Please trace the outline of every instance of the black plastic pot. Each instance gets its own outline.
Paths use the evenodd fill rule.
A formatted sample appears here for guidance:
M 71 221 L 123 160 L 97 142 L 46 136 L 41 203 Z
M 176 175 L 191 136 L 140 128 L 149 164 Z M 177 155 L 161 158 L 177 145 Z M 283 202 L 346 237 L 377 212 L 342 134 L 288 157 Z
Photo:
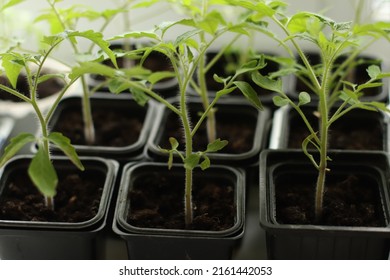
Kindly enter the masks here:
M 49 124 L 54 130 L 62 133 L 70 139 L 78 154 L 84 156 L 96 156 L 118 160 L 120 162 L 126 162 L 131 160 L 144 158 L 144 150 L 154 117 L 154 102 L 148 102 L 145 106 L 141 106 L 133 99 L 129 96 L 119 96 L 113 99 L 108 96 L 96 94 L 91 99 L 92 115 L 93 115 L 96 134 L 99 142 L 95 145 L 87 145 L 84 136 L 84 126 L 81 117 L 81 107 L 82 102 L 81 97 L 76 97 L 64 98 L 59 104 Z M 108 125 L 97 120 L 99 116 L 110 118 L 113 124 Z M 58 124 L 61 119 L 74 121 L 70 126 L 65 127 Z M 53 152 L 60 153 L 59 149 L 53 149 Z M 129 140 L 121 140 L 125 137 L 129 137 Z M 122 130 L 123 126 L 128 129 L 126 131 Z
M 353 61 L 357 63 L 356 67 L 352 69 L 348 77 L 343 77 L 342 80 L 348 80 L 355 84 L 362 84 L 370 79 L 366 69 L 371 65 L 376 65 L 380 67 L 384 71 L 386 70 L 387 66 L 378 58 L 370 56 L 360 55 Z M 389 101 L 388 84 L 387 78 L 380 81 L 384 84 L 379 87 L 371 88 L 364 90 L 361 99 L 363 101 L 374 101 L 383 102 L 387 103 Z M 291 75 L 288 80 L 290 81 L 290 89 L 288 93 L 292 99 L 298 100 L 299 93 L 303 91 L 310 93 L 313 91 L 299 80 L 295 76 Z M 321 59 L 318 53 L 312 53 L 308 52 L 307 55 L 310 63 L 314 66 L 321 64 Z M 347 58 L 344 56 L 340 56 L 335 63 L 335 68 Z M 311 96 L 313 100 L 318 100 L 318 97 L 313 94 Z M 299 58 L 296 59 L 300 60 Z
M 389 151 L 390 146 L 389 127 L 390 120 L 387 113 L 360 109 L 356 109 L 349 112 L 330 126 L 330 139 L 329 148 L 333 150 L 355 150 L 378 151 Z M 301 149 L 301 145 L 303 141 L 309 134 L 309 132 L 298 113 L 291 106 L 285 106 L 275 111 L 270 136 L 269 148 L 274 149 Z M 318 109 L 311 105 L 307 105 L 301 107 L 311 124 L 314 128 L 318 127 L 318 118 L 313 114 Z
M 281 150 L 277 151 L 267 150 L 262 152 L 260 160 L 260 224 L 264 229 L 266 233 L 267 254 L 269 259 L 385 259 L 389 258 L 390 240 L 390 230 L 389 226 L 390 208 L 388 179 L 390 174 L 387 154 L 382 152 L 337 152 L 330 155 L 332 159 L 329 166 L 330 170 L 327 182 L 332 182 L 340 176 L 347 174 L 353 174 L 358 178 L 365 178 L 368 188 L 379 187 L 375 191 L 378 204 L 374 209 L 383 216 L 383 226 L 354 226 L 324 225 L 320 223 L 307 224 L 283 223 L 277 216 L 281 210 L 276 208 L 281 204 L 277 200 L 276 191 L 282 185 L 273 183 L 282 181 L 281 176 L 288 175 L 287 181 L 303 184 L 309 180 L 313 180 L 313 190 L 315 185 L 316 171 L 307 158 L 302 152 Z
M 124 53 L 127 51 L 140 49 L 139 58 L 128 58 L 119 56 L 117 59 L 118 66 L 125 69 L 127 68 L 138 67 L 140 63 L 140 59 L 142 56 L 142 48 L 148 43 L 134 44 L 131 45 L 129 50 L 126 50 L 126 47 L 123 41 L 116 41 L 111 44 L 110 48 L 120 53 Z M 153 72 L 170 71 L 174 72 L 171 64 L 169 60 L 165 55 L 159 52 L 155 51 L 148 54 L 148 57 L 144 61 L 142 66 L 147 69 Z M 177 94 L 178 83 L 177 78 L 173 77 L 171 78 L 167 78 L 160 81 L 153 85 L 153 90 L 166 98 L 174 96 Z M 105 81 L 103 77 L 95 75 L 90 75 L 88 81 L 89 86 L 93 88 L 100 85 L 101 83 Z M 99 91 L 109 93 L 109 88 L 105 85 L 99 87 Z M 106 60 L 101 63 L 112 66 L 111 60 Z M 113 98 L 116 97 L 113 95 L 109 95 Z M 121 93 L 126 95 L 126 92 Z
M 175 164 L 171 170 L 168 170 L 166 164 L 160 163 L 146 163 L 130 164 L 126 165 L 122 176 L 121 185 L 118 197 L 113 226 L 113 230 L 127 242 L 128 254 L 130 259 L 228 259 L 232 258 L 232 253 L 234 249 L 238 244 L 244 233 L 245 211 L 245 203 L 244 174 L 241 170 L 228 167 L 215 165 L 204 171 L 197 169 L 194 172 L 194 180 L 200 179 L 202 180 L 225 181 L 234 189 L 234 206 L 236 207 L 234 223 L 230 228 L 222 230 L 201 230 L 153 228 L 139 227 L 130 224 L 127 219 L 131 207 L 130 192 L 138 180 L 142 180 L 147 177 L 159 176 L 159 174 L 164 174 L 170 178 L 169 180 L 182 181 L 184 186 L 184 169 L 179 165 Z M 171 184 L 167 183 L 166 187 L 169 188 Z M 161 195 L 165 195 L 164 191 Z
M 100 244 L 96 241 L 100 233 L 106 224 L 107 216 L 107 210 L 111 199 L 113 187 L 116 178 L 119 164 L 116 161 L 99 158 L 89 157 L 80 157 L 86 169 L 84 172 L 78 171 L 69 160 L 62 157 L 54 157 L 53 162 L 59 174 L 80 174 L 80 176 L 88 176 L 92 175 L 96 178 L 101 178 L 101 184 L 102 194 L 96 214 L 91 219 L 80 222 L 46 221 L 26 221 L 6 219 L 0 220 L 0 259 L 97 259 Z M 14 177 L 16 173 L 19 177 L 27 172 L 28 165 L 31 160 L 31 156 L 19 156 L 12 160 L 2 169 L 0 185 L 0 201 L 9 188 L 8 183 L 9 178 Z

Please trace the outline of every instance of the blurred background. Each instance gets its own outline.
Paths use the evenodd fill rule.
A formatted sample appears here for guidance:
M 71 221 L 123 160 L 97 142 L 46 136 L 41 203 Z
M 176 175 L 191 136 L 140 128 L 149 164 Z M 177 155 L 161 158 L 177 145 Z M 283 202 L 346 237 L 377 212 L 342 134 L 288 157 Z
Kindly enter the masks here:
M 287 0 L 289 6 L 288 8 L 291 13 L 298 11 L 309 11 L 322 13 L 337 21 L 347 21 L 356 20 L 366 22 L 378 20 L 382 20 L 386 21 L 390 20 L 390 1 L 386 0 L 317 0 Z M 28 0 L 7 10 L 0 14 L 0 36 L 4 38 L 18 38 L 22 43 L 30 49 L 33 47 L 39 48 L 39 42 L 36 40 L 42 35 L 47 35 L 49 31 L 46 25 L 41 22 L 35 23 L 34 20 L 37 14 L 48 7 L 47 1 Z M 140 8 L 127 13 L 128 27 L 123 24 L 123 15 L 117 16 L 114 21 L 109 25 L 104 34 L 107 37 L 129 31 L 126 29 L 137 30 L 147 30 L 152 29 L 155 25 L 165 21 L 170 21 L 181 17 L 180 11 L 173 9 L 166 1 L 162 1 L 149 8 Z M 90 6 L 97 10 L 112 9 L 119 6 L 124 0 L 113 0 L 109 1 L 103 0 L 64 0 L 57 3 L 58 7 L 68 7 L 72 5 L 83 5 Z M 85 20 L 78 23 L 78 30 L 96 29 L 100 26 L 101 22 L 97 21 L 89 21 Z M 68 60 L 72 59 L 71 52 L 65 47 L 59 49 L 56 55 L 61 59 Z M 258 38 L 259 49 L 266 51 L 273 48 L 269 41 Z M 375 52 L 383 49 L 383 45 L 380 43 L 373 47 Z M 362 9 L 356 13 L 358 3 L 363 2 Z M 236 11 L 232 10 L 225 12 L 234 16 Z M 1 6 L 10 0 L 0 0 Z M 379 54 L 384 59 L 388 59 L 386 54 Z M 4 42 L 0 49 L 5 49 Z M 175 34 L 168 35 L 174 37 Z

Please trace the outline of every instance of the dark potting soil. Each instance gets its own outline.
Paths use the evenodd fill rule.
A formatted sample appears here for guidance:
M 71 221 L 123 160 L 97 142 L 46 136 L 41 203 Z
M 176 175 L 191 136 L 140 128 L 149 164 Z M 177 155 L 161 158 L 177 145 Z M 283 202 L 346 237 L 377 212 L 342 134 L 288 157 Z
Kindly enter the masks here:
M 129 214 L 127 220 L 129 224 L 138 227 L 152 228 L 185 229 L 184 218 L 184 178 L 172 176 L 164 176 L 154 173 L 143 176 L 140 176 L 134 183 L 134 189 L 129 193 L 130 201 L 130 205 Z M 190 229 L 203 230 L 211 230 L 216 231 L 228 229 L 234 225 L 235 217 L 234 188 L 226 181 L 222 180 L 214 181 L 199 179 L 194 180 L 193 195 L 194 219 Z
M 219 112 L 217 111 L 216 115 L 217 131 L 217 138 L 229 141 L 228 145 L 221 150 L 220 153 L 237 154 L 248 152 L 252 149 L 254 139 L 256 124 L 256 119 L 251 116 L 243 114 L 239 114 L 235 115 L 234 112 L 229 113 Z M 175 114 L 170 114 L 167 119 L 163 134 L 161 138 L 160 146 L 167 149 L 171 148 L 169 141 L 169 137 L 173 137 L 182 143 L 179 149 L 184 150 L 183 133 L 182 125 Z M 204 121 L 201 127 L 194 136 L 193 141 L 194 150 L 198 151 L 202 151 L 206 150 L 208 144 L 207 133 L 205 122 Z M 190 112 L 194 119 L 198 114 L 195 112 Z M 193 121 L 193 123 L 198 120 L 197 119 Z
M 344 226 L 364 226 L 377 227 L 386 226 L 377 182 L 367 176 L 356 174 L 333 176 L 329 174 L 325 191 L 323 209 L 323 216 L 321 221 L 317 223 L 323 225 Z M 288 174 L 290 175 L 277 182 L 276 189 L 276 218 L 279 223 L 284 224 L 315 224 L 314 207 L 315 178 L 311 177 L 305 178 L 300 177 L 296 178 L 297 175 Z
M 59 182 L 56 195 L 54 198 L 55 207 L 54 211 L 45 206 L 44 199 L 32 183 L 24 170 L 17 170 L 11 174 L 2 193 L 0 203 L 0 220 L 7 220 L 34 221 L 65 222 L 74 223 L 87 221 L 96 216 L 98 211 L 103 188 L 104 178 L 101 173 L 89 171 L 79 172 L 59 172 Z
M 333 149 L 364 150 L 384 150 L 384 145 L 383 141 L 384 127 L 378 118 L 370 117 L 360 117 L 355 119 L 347 114 L 341 119 L 333 123 L 330 128 L 329 139 L 329 148 Z M 301 148 L 303 140 L 309 135 L 308 130 L 301 119 L 295 116 L 290 122 L 288 145 L 289 148 Z M 310 119 L 311 123 L 315 127 L 319 127 L 315 123 L 316 119 L 314 117 Z
M 134 144 L 139 138 L 143 125 L 145 114 L 134 114 L 131 109 L 126 109 L 128 110 L 113 107 L 113 108 L 108 107 L 106 108 L 93 108 L 92 116 L 94 121 L 95 129 L 95 141 L 94 146 L 119 147 L 124 147 Z M 58 120 L 53 129 L 54 130 L 62 133 L 71 140 L 72 145 L 86 145 L 86 141 L 84 135 L 84 124 L 80 108 L 67 108 L 61 113 Z
M 38 85 L 38 98 L 40 99 L 48 97 L 58 92 L 63 88 L 64 84 L 61 80 L 55 78 L 51 78 L 43 82 Z M 21 93 L 30 98 L 30 94 L 26 76 L 22 75 L 18 77 L 16 89 Z M 24 102 L 23 100 L 7 92 L 0 90 L 0 100 L 8 100 L 14 102 Z M 0 83 L 10 87 L 10 84 L 7 78 L 3 76 L 0 76 Z

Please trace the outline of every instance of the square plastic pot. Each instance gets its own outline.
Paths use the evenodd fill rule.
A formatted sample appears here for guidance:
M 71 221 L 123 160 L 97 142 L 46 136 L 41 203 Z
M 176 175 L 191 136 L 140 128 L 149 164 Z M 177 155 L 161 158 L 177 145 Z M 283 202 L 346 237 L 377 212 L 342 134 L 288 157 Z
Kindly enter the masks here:
M 172 180 L 182 182 L 184 187 L 184 169 L 180 166 L 175 164 L 171 170 L 168 170 L 166 164 L 151 162 L 132 164 L 126 165 L 122 177 L 120 189 L 117 202 L 113 226 L 113 230 L 126 241 L 128 250 L 129 259 L 230 259 L 234 250 L 239 244 L 244 234 L 245 212 L 245 203 L 244 174 L 241 170 L 228 167 L 215 165 L 204 171 L 195 170 L 194 181 L 201 176 L 202 180 L 227 181 L 234 191 L 234 205 L 236 208 L 234 220 L 234 224 L 229 228 L 221 230 L 172 229 L 145 227 L 141 227 L 133 225 L 128 222 L 127 217 L 130 213 L 130 196 L 129 192 L 133 189 L 134 185 L 137 180 L 142 180 L 146 177 L 157 176 L 160 174 L 165 174 Z
M 261 153 L 260 166 L 260 224 L 266 233 L 267 258 L 272 259 L 382 259 L 387 259 L 389 255 L 390 241 L 389 214 L 390 208 L 388 179 L 389 175 L 388 154 L 380 152 L 365 153 L 359 152 L 336 152 L 331 154 L 332 161 L 329 167 L 336 178 L 341 174 L 357 174 L 371 182 L 370 186 L 379 186 L 376 190 L 378 204 L 375 209 L 383 215 L 383 226 L 347 226 L 312 224 L 299 224 L 283 223 L 276 217 L 277 209 L 274 180 L 285 174 L 289 174 L 289 180 L 299 183 L 314 177 L 313 190 L 315 185 L 316 170 L 311 165 L 306 157 L 302 152 L 281 150 L 277 151 L 267 150 Z
M 97 239 L 106 225 L 107 219 L 108 207 L 111 202 L 113 188 L 116 178 L 119 165 L 116 161 L 90 157 L 82 157 L 80 158 L 85 168 L 85 173 L 92 174 L 97 178 L 102 178 L 101 183 L 102 194 L 96 214 L 91 219 L 80 222 L 46 221 L 39 221 L 3 219 L 0 220 L 0 259 L 96 259 L 99 246 Z M 0 202 L 3 196 L 7 191 L 9 178 L 19 174 L 26 173 L 28 165 L 31 160 L 31 156 L 19 156 L 8 162 L 1 171 L 0 186 Z M 69 160 L 62 157 L 53 157 L 54 164 L 60 174 L 71 174 L 79 172 L 72 164 Z

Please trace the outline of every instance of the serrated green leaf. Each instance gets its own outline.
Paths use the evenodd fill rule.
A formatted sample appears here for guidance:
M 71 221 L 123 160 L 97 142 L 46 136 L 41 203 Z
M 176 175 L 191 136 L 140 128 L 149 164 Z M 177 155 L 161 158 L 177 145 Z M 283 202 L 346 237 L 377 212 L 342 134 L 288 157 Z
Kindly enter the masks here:
M 22 147 L 29 143 L 35 142 L 36 140 L 35 136 L 29 133 L 22 133 L 17 136 L 11 139 L 9 144 L 6 147 L 3 154 L 0 159 L 0 167 L 2 166 L 17 153 L 19 152 Z
M 259 86 L 265 89 L 267 89 L 271 91 L 279 93 L 283 93 L 283 90 L 282 83 L 281 79 L 273 80 L 267 77 L 262 75 L 258 72 L 253 72 L 252 75 L 252 80 Z
M 54 167 L 47 152 L 45 152 L 45 149 L 39 148 L 37 153 L 34 156 L 28 168 L 28 172 L 29 176 L 34 184 L 43 195 L 47 197 L 54 197 L 56 193 L 56 189 L 58 182 L 58 177 Z
M 299 101 L 298 106 L 301 106 L 307 104 L 311 102 L 311 97 L 309 93 L 305 92 L 300 92 L 299 95 Z
M 4 54 L 1 59 L 3 68 L 8 79 L 14 89 L 16 88 L 18 78 L 23 67 L 24 62 L 19 59 L 23 59 L 18 57 L 12 54 Z
M 84 170 L 84 167 L 79 158 L 75 149 L 72 145 L 70 139 L 66 137 L 61 133 L 57 132 L 53 132 L 49 134 L 48 139 L 51 143 L 55 144 L 72 162 L 73 164 L 81 170 Z
M 273 98 L 273 102 L 276 106 L 281 107 L 288 105 L 290 101 L 287 99 L 280 96 L 274 96 Z
M 263 109 L 263 106 L 256 91 L 255 91 L 249 83 L 242 81 L 235 81 L 234 83 L 240 90 L 249 102 L 258 109 L 261 110 Z
M 200 159 L 200 155 L 198 154 L 191 154 L 189 157 L 185 158 L 184 163 L 184 167 L 191 170 L 195 168 L 199 163 Z
M 219 138 L 213 142 L 208 144 L 207 147 L 206 151 L 207 153 L 212 152 L 217 152 L 224 148 L 227 144 L 228 146 L 228 141 L 226 140 L 222 140 Z

